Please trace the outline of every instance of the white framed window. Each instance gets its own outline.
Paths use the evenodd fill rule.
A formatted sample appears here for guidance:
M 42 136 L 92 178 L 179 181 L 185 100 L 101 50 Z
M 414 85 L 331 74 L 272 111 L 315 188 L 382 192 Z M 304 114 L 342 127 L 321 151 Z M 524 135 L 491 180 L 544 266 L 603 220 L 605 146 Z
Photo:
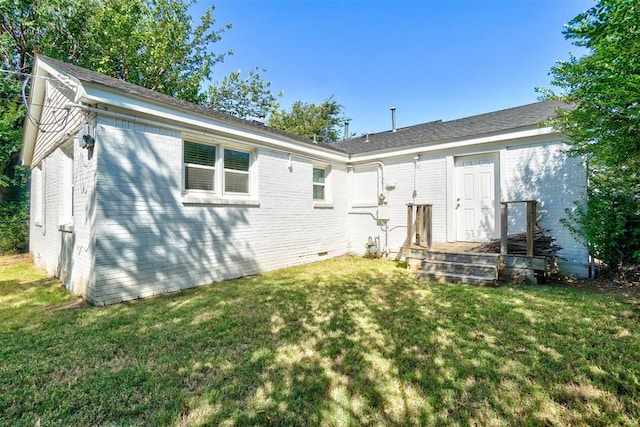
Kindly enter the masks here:
M 31 212 L 35 225 L 42 225 L 43 221 L 43 190 L 42 167 L 43 166 L 39 165 L 32 169 L 31 174 Z
M 184 169 L 184 184 L 185 190 L 196 190 L 215 191 L 216 187 L 215 183 L 216 179 L 215 171 L 215 167 L 217 159 L 216 154 L 216 146 L 209 145 L 188 141 L 184 141 L 183 159 Z
M 245 149 L 240 145 L 219 143 L 212 144 L 202 138 L 196 137 L 183 140 L 183 203 L 259 205 L 258 201 L 249 199 L 256 191 L 253 181 L 254 155 L 252 151 Z
M 250 191 L 250 173 L 251 153 L 244 151 L 240 151 L 228 148 L 224 148 L 223 164 L 224 166 L 224 188 L 225 194 L 235 194 L 248 195 Z
M 325 168 L 313 167 L 313 201 L 326 201 L 326 185 L 327 171 Z
M 59 225 L 64 226 L 73 225 L 74 207 L 74 192 L 73 143 L 71 142 L 62 147 L 60 151 L 61 173 L 61 186 L 60 191 L 61 201 L 59 215 Z

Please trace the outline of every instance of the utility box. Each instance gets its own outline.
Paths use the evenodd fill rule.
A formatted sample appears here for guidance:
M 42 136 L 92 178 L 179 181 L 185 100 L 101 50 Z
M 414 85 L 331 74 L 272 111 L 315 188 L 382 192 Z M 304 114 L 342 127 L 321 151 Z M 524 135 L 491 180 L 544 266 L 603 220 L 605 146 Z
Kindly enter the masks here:
M 390 209 L 388 205 L 382 205 L 378 207 L 377 212 L 377 219 L 378 225 L 383 225 L 387 223 L 389 221 L 390 217 Z

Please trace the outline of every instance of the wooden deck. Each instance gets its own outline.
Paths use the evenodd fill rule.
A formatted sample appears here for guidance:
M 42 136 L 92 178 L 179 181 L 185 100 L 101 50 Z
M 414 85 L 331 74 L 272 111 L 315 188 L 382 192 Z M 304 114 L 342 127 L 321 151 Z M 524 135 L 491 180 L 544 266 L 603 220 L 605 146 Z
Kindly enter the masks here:
M 468 259 L 473 259 L 473 254 L 495 260 L 493 268 L 496 273 L 493 283 L 502 282 L 536 284 L 539 278 L 544 278 L 550 275 L 554 266 L 554 258 L 549 256 L 534 256 L 534 237 L 537 226 L 537 201 L 531 200 L 501 201 L 501 213 L 500 254 L 469 252 L 481 243 L 464 242 L 440 243 L 432 241 L 432 204 L 407 204 L 407 237 L 398 257 L 405 257 L 409 269 L 414 270 L 429 280 L 435 277 L 441 281 L 453 278 L 462 283 L 471 282 L 472 276 L 465 276 L 465 271 L 484 271 L 483 267 Z M 526 255 L 508 254 L 508 204 L 526 204 Z M 486 278 L 476 277 L 479 282 L 488 282 L 488 274 Z
M 539 279 L 548 276 L 552 271 L 554 263 L 551 257 L 518 255 L 510 254 L 495 254 L 489 254 L 499 257 L 499 264 L 498 279 L 502 282 L 521 284 L 534 284 L 538 283 Z M 467 254 L 490 255 L 477 252 L 471 252 L 469 251 L 480 244 L 476 243 L 465 242 L 437 243 L 433 242 L 431 249 L 418 245 L 413 244 L 409 247 L 403 247 L 401 253 L 405 258 L 407 262 L 407 268 L 413 271 L 419 272 L 423 269 L 425 259 L 430 258 L 432 253 L 438 253 L 448 255 L 450 259 L 449 262 L 455 262 L 459 255 L 463 256 Z

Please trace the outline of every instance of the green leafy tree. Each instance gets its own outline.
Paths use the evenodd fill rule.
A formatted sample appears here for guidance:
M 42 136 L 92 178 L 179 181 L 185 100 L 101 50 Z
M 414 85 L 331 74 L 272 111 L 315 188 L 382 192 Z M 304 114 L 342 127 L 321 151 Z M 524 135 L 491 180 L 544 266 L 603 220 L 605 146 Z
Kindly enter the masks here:
M 264 118 L 276 111 L 280 107 L 276 97 L 283 95 L 281 92 L 275 96 L 271 91 L 271 82 L 264 81 L 260 73 L 260 69 L 257 67 L 249 71 L 248 75 L 243 78 L 240 70 L 231 73 L 222 80 L 209 87 L 207 95 L 206 106 L 215 110 L 236 116 L 242 118 Z M 267 72 L 263 68 L 261 72 Z
M 232 25 L 217 26 L 213 15 L 214 5 L 209 7 L 196 25 L 188 11 L 194 0 L 0 0 L 0 66 L 4 71 L 0 88 L 0 204 L 4 202 L 9 194 L 27 194 L 24 190 L 25 175 L 18 167 L 24 117 L 24 109 L 20 100 L 29 90 L 27 77 L 31 72 L 35 55 L 39 53 L 80 66 L 188 101 L 221 109 L 227 113 L 244 117 L 251 106 L 266 112 L 276 109 L 275 97 L 256 70 L 243 80 L 236 73 L 228 77 L 225 84 L 234 89 L 221 91 L 225 97 L 237 97 L 233 100 L 217 98 L 214 104 L 206 86 L 212 75 L 213 67 L 233 52 L 214 53 L 213 46 Z
M 341 127 L 346 119 L 343 115 L 343 106 L 335 101 L 331 96 L 320 104 L 304 103 L 299 100 L 294 103 L 289 111 L 281 110 L 273 113 L 268 122 L 269 126 L 321 142 L 330 143 L 337 141 L 341 131 Z
M 568 223 L 573 231 L 587 242 L 594 254 L 615 268 L 627 262 L 640 261 L 640 234 L 637 230 L 640 224 L 640 2 L 626 0 L 600 0 L 595 6 L 577 16 L 568 23 L 564 35 L 576 45 L 588 49 L 588 53 L 581 57 L 571 56 L 569 60 L 557 63 L 551 70 L 552 83 L 560 92 L 545 91 L 545 97 L 563 99 L 575 108 L 560 111 L 560 118 L 553 124 L 566 134 L 572 153 L 588 157 L 590 183 L 587 203 L 570 214 Z

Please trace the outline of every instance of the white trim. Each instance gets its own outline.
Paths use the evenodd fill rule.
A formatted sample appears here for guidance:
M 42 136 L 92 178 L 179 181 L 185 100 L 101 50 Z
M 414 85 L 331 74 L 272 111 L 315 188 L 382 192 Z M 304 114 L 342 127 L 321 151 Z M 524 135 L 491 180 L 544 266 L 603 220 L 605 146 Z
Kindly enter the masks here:
M 493 164 L 493 173 L 494 211 L 494 224 L 493 235 L 489 238 L 493 239 L 499 237 L 500 227 L 500 215 L 501 187 L 500 183 L 501 171 L 501 162 L 500 151 L 494 151 L 477 154 L 468 154 L 447 156 L 447 160 L 451 159 L 453 163 L 453 167 L 450 174 L 447 175 L 447 183 L 452 182 L 451 190 L 447 192 L 447 197 L 452 199 L 452 203 L 449 205 L 451 209 L 446 220 L 452 224 L 451 230 L 448 226 L 448 232 L 451 231 L 452 235 L 447 234 L 448 242 L 450 237 L 454 237 L 452 241 L 458 241 L 458 214 L 457 210 L 458 200 L 457 198 L 459 190 L 458 172 L 460 171 L 460 166 L 456 166 L 458 160 L 473 158 L 490 159 Z
M 210 205 L 233 206 L 243 206 L 260 207 L 260 201 L 256 199 L 244 198 L 233 198 L 229 197 L 223 198 L 212 196 L 203 195 L 199 196 L 187 194 L 181 197 L 181 202 L 185 205 L 195 204 L 196 205 Z
M 257 130 L 243 128 L 239 125 L 227 123 L 216 119 L 198 115 L 197 113 L 181 111 L 178 107 L 170 107 L 158 104 L 145 100 L 132 98 L 113 91 L 109 91 L 101 87 L 96 87 L 85 83 L 84 88 L 85 94 L 82 98 L 82 102 L 90 104 L 103 104 L 171 121 L 233 136 L 239 138 L 258 142 L 264 145 L 276 147 L 288 152 L 295 152 L 314 156 L 319 159 L 347 163 L 348 155 L 318 146 L 318 147 L 305 146 L 302 142 L 285 141 L 285 135 L 279 138 L 262 134 Z M 135 117 L 131 117 L 131 121 L 135 121 Z
M 456 226 L 455 209 L 456 205 L 455 194 L 455 159 L 453 155 L 446 155 L 446 165 L 445 167 L 446 179 L 446 238 L 447 242 L 456 242 Z
M 354 166 L 358 166 L 358 162 L 366 162 L 378 160 L 391 157 L 406 156 L 436 151 L 443 151 L 475 145 L 497 142 L 502 142 L 508 140 L 514 140 L 552 134 L 559 134 L 551 127 L 538 128 L 537 127 L 533 129 L 522 130 L 475 138 L 449 141 L 446 142 L 440 141 L 423 145 L 400 149 L 384 150 L 373 153 L 357 154 L 351 155 L 351 160 Z

